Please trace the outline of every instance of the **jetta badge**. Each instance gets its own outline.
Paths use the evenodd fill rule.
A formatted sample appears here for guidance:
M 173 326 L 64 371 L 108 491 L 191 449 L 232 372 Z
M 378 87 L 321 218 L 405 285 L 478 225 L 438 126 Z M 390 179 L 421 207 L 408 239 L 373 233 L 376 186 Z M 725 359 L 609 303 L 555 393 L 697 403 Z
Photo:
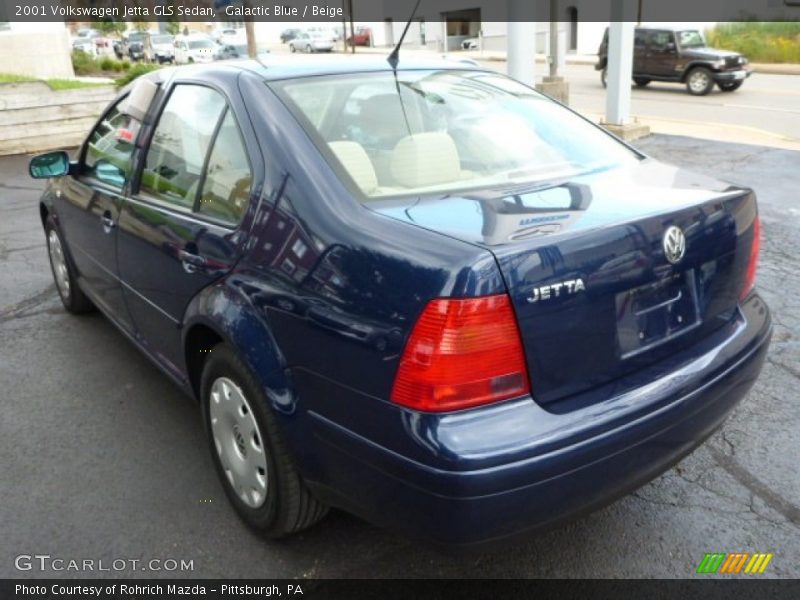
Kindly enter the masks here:
M 666 231 L 663 238 L 663 248 L 666 259 L 672 264 L 676 264 L 681 261 L 685 254 L 686 246 L 686 240 L 683 232 L 678 226 L 670 226 Z
M 566 296 L 572 295 L 585 290 L 585 286 L 583 280 L 579 278 L 572 280 L 568 280 L 544 286 L 533 288 L 531 295 L 526 298 L 528 303 L 536 303 L 540 301 Z

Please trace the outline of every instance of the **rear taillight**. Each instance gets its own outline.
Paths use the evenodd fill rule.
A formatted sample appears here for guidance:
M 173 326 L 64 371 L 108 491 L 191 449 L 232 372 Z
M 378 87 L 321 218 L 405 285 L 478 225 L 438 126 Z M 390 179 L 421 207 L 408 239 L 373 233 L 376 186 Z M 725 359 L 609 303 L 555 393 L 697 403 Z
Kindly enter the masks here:
M 501 295 L 462 299 L 437 299 L 428 303 L 413 329 L 405 348 L 393 387 L 391 398 L 393 402 L 421 411 L 439 412 L 457 410 L 498 401 L 527 394 L 530 390 L 524 354 L 515 316 L 508 295 Z
M 740 300 L 743 300 L 754 288 L 757 266 L 760 250 L 761 236 L 760 219 L 757 214 L 753 222 L 753 235 L 748 263 L 743 287 L 740 296 Z

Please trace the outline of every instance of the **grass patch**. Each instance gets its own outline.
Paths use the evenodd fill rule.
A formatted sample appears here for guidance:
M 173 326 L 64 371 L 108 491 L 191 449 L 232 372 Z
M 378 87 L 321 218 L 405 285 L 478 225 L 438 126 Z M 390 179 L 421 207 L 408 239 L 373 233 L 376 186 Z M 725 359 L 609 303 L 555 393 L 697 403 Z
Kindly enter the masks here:
M 782 21 L 780 22 L 748 22 L 726 23 L 719 24 L 706 32 L 706 38 L 709 44 L 714 47 L 740 52 L 753 62 L 772 63 L 800 63 L 800 21 Z
M 18 83 L 25 82 L 42 81 L 56 91 L 65 90 L 107 86 L 107 83 L 89 82 L 65 79 L 38 79 L 33 77 L 21 75 L 0 73 L 0 84 L 5 83 Z

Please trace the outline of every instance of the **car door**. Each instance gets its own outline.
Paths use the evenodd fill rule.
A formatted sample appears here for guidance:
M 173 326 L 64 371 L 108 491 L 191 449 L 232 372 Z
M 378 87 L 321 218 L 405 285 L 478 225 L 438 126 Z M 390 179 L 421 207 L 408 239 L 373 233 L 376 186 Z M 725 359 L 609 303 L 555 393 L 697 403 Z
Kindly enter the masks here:
M 634 56 L 633 73 L 636 74 L 642 73 L 647 74 L 647 30 L 636 28 L 634 36 Z
M 215 89 L 194 83 L 178 83 L 173 88 L 159 117 L 140 169 L 135 192 L 124 206 L 119 221 L 118 259 L 125 297 L 135 324 L 138 340 L 169 369 L 180 376 L 183 359 L 181 344 L 181 324 L 187 305 L 196 294 L 229 271 L 236 261 L 244 236 L 238 228 L 248 206 L 253 177 L 250 156 L 237 118 L 223 95 Z
M 122 326 L 131 330 L 131 320 L 124 304 L 117 265 L 117 224 L 131 175 L 131 158 L 134 148 L 134 141 L 139 129 L 139 123 L 121 110 L 124 98 L 107 111 L 91 133 L 82 149 L 75 175 L 66 177 L 60 189 L 61 193 L 56 199 L 56 213 L 73 260 L 92 300 Z
M 653 76 L 669 78 L 676 76 L 675 66 L 677 58 L 677 47 L 675 41 L 674 32 L 669 30 L 653 30 L 649 32 L 648 41 L 648 49 L 646 63 L 646 73 Z

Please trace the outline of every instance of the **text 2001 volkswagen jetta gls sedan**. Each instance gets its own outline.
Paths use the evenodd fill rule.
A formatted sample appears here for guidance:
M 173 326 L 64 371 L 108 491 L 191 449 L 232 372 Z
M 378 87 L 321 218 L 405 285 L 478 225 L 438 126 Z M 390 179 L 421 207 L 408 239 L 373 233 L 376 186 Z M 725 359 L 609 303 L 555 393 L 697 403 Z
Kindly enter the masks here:
M 333 506 L 450 546 L 481 543 L 542 527 L 608 502 L 656 477 L 708 437 L 749 389 L 760 370 L 772 334 L 768 309 L 752 288 L 759 248 L 759 223 L 754 192 L 662 164 L 631 149 L 568 110 L 505 76 L 451 62 L 405 64 L 395 73 L 383 60 L 354 60 L 265 65 L 254 62 L 160 71 L 121 94 L 100 119 L 72 164 L 62 152 L 33 158 L 32 175 L 53 178 L 40 204 L 53 270 L 64 305 L 74 313 L 98 307 L 174 380 L 200 401 L 217 470 L 232 504 L 247 523 L 274 538 L 310 526 Z

